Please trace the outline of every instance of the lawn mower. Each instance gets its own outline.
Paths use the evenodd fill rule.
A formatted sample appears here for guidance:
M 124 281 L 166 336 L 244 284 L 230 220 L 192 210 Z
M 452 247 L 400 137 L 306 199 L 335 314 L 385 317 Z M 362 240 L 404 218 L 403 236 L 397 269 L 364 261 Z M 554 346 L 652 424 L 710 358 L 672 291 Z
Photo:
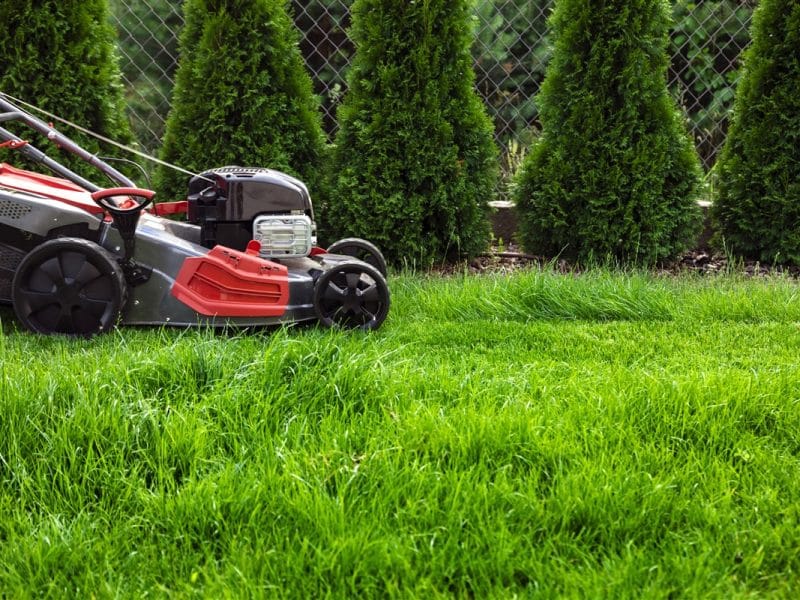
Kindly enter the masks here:
M 387 316 L 390 304 L 385 261 L 379 250 L 368 241 L 349 237 L 326 248 L 317 247 L 314 214 L 308 190 L 302 182 L 282 172 L 260 167 L 223 166 L 192 175 L 185 200 L 154 203 L 154 191 L 138 187 L 130 178 L 19 106 L 23 102 L 0 93 L 0 125 L 13 120 L 43 135 L 57 147 L 80 158 L 110 180 L 113 187 L 102 187 L 79 175 L 7 129 L 0 126 L 0 147 L 13 149 L 31 162 L 49 169 L 48 175 L 0 162 L 0 302 L 10 303 L 21 324 L 34 332 L 89 337 L 119 325 L 260 326 L 318 320 L 324 326 L 370 330 L 378 328 Z

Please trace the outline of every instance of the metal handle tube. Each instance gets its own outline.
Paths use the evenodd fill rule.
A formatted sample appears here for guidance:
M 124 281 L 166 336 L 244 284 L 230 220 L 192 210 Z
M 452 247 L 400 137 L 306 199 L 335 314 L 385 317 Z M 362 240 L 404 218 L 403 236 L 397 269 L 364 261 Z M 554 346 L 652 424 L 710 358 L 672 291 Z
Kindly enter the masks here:
M 58 175 L 65 178 L 90 192 L 96 191 L 102 188 L 77 174 L 54 160 L 30 144 L 26 144 L 16 150 L 27 158 L 46 167 Z M 0 126 L 0 139 L 7 140 L 21 140 L 17 136 Z
M 67 137 L 33 116 L 20 109 L 0 96 L 0 122 L 16 120 L 22 122 L 32 129 L 40 133 L 58 147 L 77 156 L 85 162 L 95 167 L 121 186 L 126 187 L 136 187 L 135 183 L 117 170 L 84 149 Z M 45 166 L 79 186 L 94 192 L 102 187 L 92 183 L 51 159 L 47 155 L 30 145 L 27 145 L 19 149 L 25 156 Z M 21 140 L 17 136 L 7 130 L 0 128 L 0 136 L 7 140 Z

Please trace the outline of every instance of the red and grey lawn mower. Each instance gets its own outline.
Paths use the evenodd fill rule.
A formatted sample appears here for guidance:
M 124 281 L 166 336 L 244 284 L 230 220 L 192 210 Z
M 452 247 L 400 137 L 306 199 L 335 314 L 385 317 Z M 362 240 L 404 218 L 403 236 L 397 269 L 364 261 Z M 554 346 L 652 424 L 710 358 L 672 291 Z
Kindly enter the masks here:
M 0 147 L 10 148 L 54 173 L 49 176 L 0 162 L 0 302 L 11 303 L 21 324 L 38 333 L 89 336 L 108 330 L 117 324 L 193 326 L 257 326 L 318 320 L 322 325 L 369 330 L 379 327 L 388 314 L 390 301 L 385 262 L 379 250 L 369 242 L 352 237 L 323 249 L 317 246 L 313 208 L 306 185 L 293 177 L 270 169 L 227 166 L 192 176 L 185 201 L 153 203 L 154 192 L 137 187 L 128 177 L 0 94 L 0 124 L 15 120 L 46 136 L 56 146 L 85 160 L 113 182 L 114 187 L 103 188 L 77 174 L 1 126 Z

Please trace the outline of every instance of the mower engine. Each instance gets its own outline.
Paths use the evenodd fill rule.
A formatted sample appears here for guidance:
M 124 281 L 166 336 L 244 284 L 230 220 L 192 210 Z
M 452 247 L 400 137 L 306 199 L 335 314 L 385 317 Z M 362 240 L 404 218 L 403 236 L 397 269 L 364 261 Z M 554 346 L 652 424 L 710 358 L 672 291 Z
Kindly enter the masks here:
M 261 246 L 260 254 L 262 258 L 288 258 L 308 256 L 316 243 L 316 228 L 311 201 L 307 188 L 302 182 L 284 173 L 268 169 L 228 166 L 204 172 L 189 181 L 187 221 L 200 226 L 201 244 L 211 249 L 217 244 L 243 251 L 251 240 L 257 240 Z

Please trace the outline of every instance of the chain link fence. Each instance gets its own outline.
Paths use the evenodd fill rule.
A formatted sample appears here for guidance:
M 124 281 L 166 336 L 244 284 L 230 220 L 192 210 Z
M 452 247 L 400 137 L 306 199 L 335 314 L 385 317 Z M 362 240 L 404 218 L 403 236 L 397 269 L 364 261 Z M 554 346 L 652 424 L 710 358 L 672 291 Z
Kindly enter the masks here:
M 474 11 L 476 36 L 473 51 L 477 87 L 495 123 L 496 138 L 503 151 L 503 168 L 507 173 L 516 169 L 538 128 L 536 98 L 550 53 L 547 19 L 552 10 L 554 0 L 477 0 Z M 671 67 L 667 78 L 670 89 L 684 110 L 705 168 L 709 169 L 723 144 L 740 64 L 741 53 L 749 41 L 749 23 L 756 0 L 675 0 L 672 4 L 674 24 L 671 34 Z M 132 121 L 142 147 L 154 153 L 161 143 L 178 56 L 178 38 L 183 21 L 180 2 L 172 0 L 111 0 L 113 19 L 119 33 L 121 64 Z M 350 24 L 349 8 L 354 0 L 292 0 L 291 6 L 301 37 L 301 49 L 321 102 L 326 130 L 331 137 L 336 132 L 336 109 L 346 91 L 346 73 L 354 48 L 346 33 Z

